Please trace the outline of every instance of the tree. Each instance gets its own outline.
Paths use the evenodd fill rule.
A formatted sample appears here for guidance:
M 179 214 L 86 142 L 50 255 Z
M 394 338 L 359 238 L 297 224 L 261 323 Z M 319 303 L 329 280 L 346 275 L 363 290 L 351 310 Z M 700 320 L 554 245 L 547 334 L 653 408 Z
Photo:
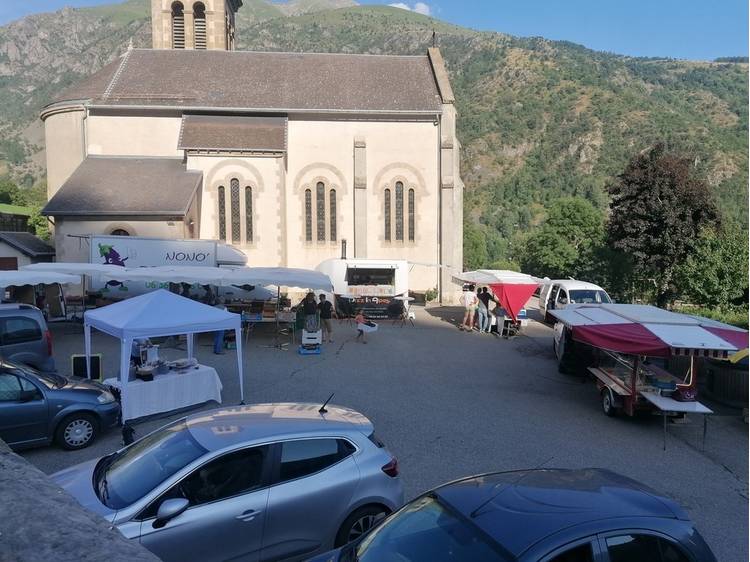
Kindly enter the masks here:
M 466 219 L 464 223 L 464 270 L 471 270 L 483 268 L 487 266 L 489 259 L 487 248 L 486 240 L 481 227 Z
M 706 183 L 694 176 L 691 160 L 666 152 L 664 145 L 658 144 L 652 149 L 633 158 L 614 184 L 610 186 L 611 202 L 607 237 L 608 243 L 615 252 L 615 259 L 623 259 L 631 264 L 629 275 L 632 284 L 654 283 L 656 305 L 665 306 L 676 297 L 674 279 L 677 268 L 690 254 L 696 239 L 703 228 L 719 224 L 719 213 Z
M 597 250 L 603 244 L 605 229 L 602 215 L 590 202 L 580 198 L 564 198 L 553 203 L 549 210 L 547 218 L 540 229 L 528 236 L 516 256 L 524 271 L 534 275 L 555 278 L 564 278 L 570 276 L 590 275 L 595 266 Z
M 676 283 L 681 292 L 691 303 L 703 306 L 724 308 L 746 300 L 748 292 L 748 244 L 747 235 L 735 227 L 719 231 L 708 229 L 704 230 L 697 241 L 693 252 L 677 270 Z

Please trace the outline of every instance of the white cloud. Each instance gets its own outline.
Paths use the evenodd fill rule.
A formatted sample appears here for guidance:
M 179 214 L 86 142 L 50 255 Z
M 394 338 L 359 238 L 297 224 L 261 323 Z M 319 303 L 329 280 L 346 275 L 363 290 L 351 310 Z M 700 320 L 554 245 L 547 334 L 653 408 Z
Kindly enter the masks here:
M 390 6 L 411 11 L 424 15 L 429 16 L 431 15 L 431 9 L 429 5 L 423 2 L 416 2 L 411 8 L 407 3 L 401 2 L 388 4 Z

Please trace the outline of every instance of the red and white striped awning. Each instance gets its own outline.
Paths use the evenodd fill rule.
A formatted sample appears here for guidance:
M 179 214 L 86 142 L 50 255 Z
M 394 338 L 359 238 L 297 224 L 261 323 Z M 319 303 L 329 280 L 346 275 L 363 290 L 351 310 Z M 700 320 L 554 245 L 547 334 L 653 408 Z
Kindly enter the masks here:
M 598 305 L 570 305 L 564 309 L 548 311 L 551 315 L 571 329 L 574 340 L 596 347 L 612 351 L 637 355 L 658 356 L 678 355 L 708 357 L 725 359 L 737 351 L 748 347 L 748 331 L 706 318 L 672 312 L 648 305 L 602 304 Z

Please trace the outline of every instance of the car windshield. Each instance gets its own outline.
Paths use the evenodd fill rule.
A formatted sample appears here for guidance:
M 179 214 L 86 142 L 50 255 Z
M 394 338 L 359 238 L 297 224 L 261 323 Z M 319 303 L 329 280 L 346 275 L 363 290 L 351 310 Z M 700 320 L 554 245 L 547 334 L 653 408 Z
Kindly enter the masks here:
M 374 530 L 356 547 L 353 558 L 359 562 L 420 562 L 428 560 L 432 562 L 471 562 L 479 560 L 486 562 L 498 562 L 507 560 L 495 546 L 491 544 L 476 527 L 451 513 L 435 497 L 425 496 L 414 501 L 395 514 Z
M 610 303 L 611 301 L 609 297 L 605 291 L 601 290 L 588 289 L 586 290 L 570 290 L 570 302 L 573 303 L 585 304 L 598 303 Z
M 97 493 L 104 504 L 113 509 L 120 509 L 130 505 L 141 498 L 165 480 L 187 465 L 207 452 L 193 437 L 183 419 L 154 432 L 142 438 L 123 450 L 104 460 L 105 466 L 99 470 L 96 479 Z
M 18 365 L 14 365 L 12 370 L 19 371 L 15 374 L 23 375 L 21 374 L 31 375 L 43 385 L 50 389 L 55 389 L 62 388 L 68 380 L 63 376 L 52 373 L 43 373 L 27 365 L 20 366 Z

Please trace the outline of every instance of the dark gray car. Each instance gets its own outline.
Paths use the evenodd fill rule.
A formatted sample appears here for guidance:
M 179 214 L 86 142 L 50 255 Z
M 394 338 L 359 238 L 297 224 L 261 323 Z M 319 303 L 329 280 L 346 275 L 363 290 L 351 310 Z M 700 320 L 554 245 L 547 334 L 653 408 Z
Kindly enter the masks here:
M 48 444 L 55 441 L 64 449 L 80 449 L 90 445 L 100 431 L 117 425 L 120 411 L 120 407 L 106 387 L 94 381 L 40 372 L 28 366 L 0 360 L 0 438 L 15 449 L 19 449 Z
M 0 304 L 0 356 L 13 362 L 27 364 L 43 372 L 55 372 L 55 363 L 52 354 L 52 337 L 42 313 L 37 307 L 26 304 Z
M 495 562 L 717 562 L 715 557 L 684 510 L 672 500 L 636 481 L 607 470 L 597 469 L 568 470 L 564 469 L 540 469 L 485 474 L 450 482 L 420 496 L 386 519 L 371 532 L 349 546 L 313 559 L 308 562 L 447 562 L 470 561 Z

